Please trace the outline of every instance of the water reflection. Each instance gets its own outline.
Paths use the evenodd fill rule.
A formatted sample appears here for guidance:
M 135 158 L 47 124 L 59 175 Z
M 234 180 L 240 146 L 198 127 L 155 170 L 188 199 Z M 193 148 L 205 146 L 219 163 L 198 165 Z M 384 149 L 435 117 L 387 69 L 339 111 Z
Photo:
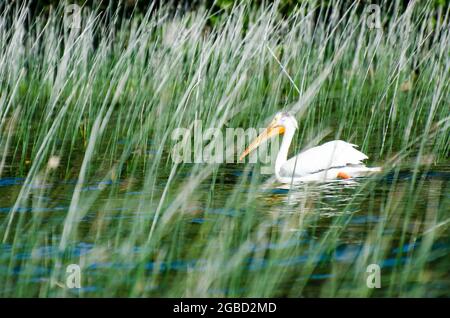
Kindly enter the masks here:
M 407 187 L 412 179 L 412 171 L 402 171 L 397 174 L 388 174 L 379 179 L 369 180 L 365 178 L 318 183 L 308 183 L 284 185 L 266 181 L 263 187 L 252 187 L 248 184 L 243 184 L 241 191 L 247 195 L 256 196 L 257 211 L 275 236 L 286 231 L 294 232 L 287 239 L 252 242 L 247 247 L 249 255 L 279 253 L 279 257 L 269 261 L 260 257 L 250 256 L 245 259 L 244 269 L 254 272 L 272 267 L 298 269 L 306 263 L 323 266 L 331 264 L 352 264 L 358 257 L 376 247 L 366 243 L 369 230 L 378 224 L 386 222 L 386 217 L 378 212 L 387 199 L 387 189 L 396 195 L 391 186 L 394 182 L 401 187 Z M 221 190 L 215 193 L 213 204 L 209 205 L 199 199 L 193 199 L 183 211 L 184 216 L 181 220 L 186 223 L 186 242 L 195 237 L 202 227 L 220 223 L 227 219 L 237 223 L 242 222 L 249 212 L 245 207 L 229 206 L 227 200 L 233 192 L 235 185 L 242 176 L 242 171 L 227 169 L 223 183 L 215 186 Z M 122 251 L 97 248 L 93 242 L 97 233 L 87 231 L 83 240 L 68 247 L 65 253 L 75 260 L 85 257 L 85 275 L 92 277 L 105 275 L 105 270 L 132 270 L 143 264 L 136 261 L 144 251 L 139 243 L 123 252 L 130 261 L 122 261 L 126 258 L 113 258 Z M 1 266 L 0 275 L 29 275 L 32 283 L 38 284 L 47 280 L 52 267 L 26 264 L 27 260 L 45 260 L 61 256 L 58 245 L 47 242 L 27 242 L 20 244 L 0 244 L 0 258 L 6 262 L 12 261 L 23 262 L 26 266 Z M 125 207 L 122 202 L 151 196 L 151 191 L 139 189 L 126 189 L 118 193 L 109 204 L 96 210 L 94 206 L 81 221 L 88 228 L 99 219 L 109 222 L 121 222 L 123 227 L 154 216 L 152 209 L 140 210 L 129 205 Z M 37 193 L 34 198 L 46 204 L 42 206 L 19 206 L 17 212 L 29 215 L 44 213 L 56 223 L 62 222 L 69 206 L 71 189 L 76 185 L 76 180 L 60 180 L 48 185 L 54 192 Z M 198 258 L 185 258 L 181 257 L 168 261 L 144 260 L 144 269 L 150 273 L 169 271 L 180 272 L 197 271 L 202 272 L 208 268 L 209 260 Z M 390 249 L 380 263 L 383 270 L 411 263 L 411 254 L 422 247 L 422 238 L 414 241 L 405 241 Z M 4 220 L 12 207 L 13 190 L 23 186 L 24 178 L 7 177 L 0 179 L 0 217 Z M 445 171 L 432 171 L 422 174 L 424 199 L 432 189 L 437 179 L 442 187 L 438 193 L 440 197 L 448 197 L 448 184 L 450 173 Z M 323 232 L 333 227 L 346 228 L 336 240 L 334 251 L 317 253 Z M 449 255 L 450 247 L 448 240 L 438 240 L 432 244 L 430 256 L 427 262 L 431 263 Z M 83 192 L 96 192 L 121 183 L 121 180 L 91 182 L 83 188 Z M 307 276 L 298 276 L 296 280 L 326 281 L 336 275 L 326 269 Z M 386 225 L 385 233 L 395 235 L 404 223 Z M 95 295 L 102 287 L 94 284 L 85 287 L 82 292 Z M 306 225 L 298 223 L 306 214 L 315 216 Z M 424 213 L 427 202 L 418 206 L 417 214 Z M 205 184 L 205 194 L 209 191 L 209 184 Z M 158 186 L 163 189 L 165 185 L 162 181 Z
M 348 180 L 339 180 L 322 183 L 312 183 L 284 184 L 268 183 L 260 193 L 259 197 L 267 203 L 268 208 L 272 210 L 272 213 L 280 213 L 280 211 L 287 213 L 318 213 L 323 217 L 331 217 L 350 213 L 356 213 L 360 211 L 360 207 L 358 205 L 365 196 L 361 188 L 367 180 L 363 178 Z

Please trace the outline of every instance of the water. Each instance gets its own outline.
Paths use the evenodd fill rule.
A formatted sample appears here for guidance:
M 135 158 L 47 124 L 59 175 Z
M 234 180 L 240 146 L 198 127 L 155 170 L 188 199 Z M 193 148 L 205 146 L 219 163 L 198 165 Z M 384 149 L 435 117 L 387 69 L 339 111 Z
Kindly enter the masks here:
M 59 250 L 57 227 L 65 221 L 76 179 L 57 180 L 51 183 L 35 184 L 24 184 L 25 178 L 12 176 L 0 178 L 0 222 L 5 223 L 21 187 L 30 187 L 33 194 L 31 200 L 38 203 L 18 207 L 17 214 L 22 215 L 20 229 L 27 229 L 27 223 L 37 216 L 43 225 L 36 228 L 45 231 L 46 242 L 15 238 L 13 243 L 4 242 L 0 244 L 0 277 L 5 281 L 19 282 L 36 290 L 43 284 L 54 285 L 52 271 L 56 268 L 53 260 L 65 257 L 65 262 L 83 263 L 83 288 L 70 290 L 69 294 L 86 296 L 109 295 L 104 283 L 108 276 L 122 271 L 131 272 L 138 267 L 143 269 L 146 278 L 156 273 L 166 273 L 170 276 L 194 272 L 203 273 L 210 270 L 209 260 L 201 257 L 201 252 L 182 252 L 208 243 L 208 236 L 198 238 L 201 227 L 215 227 L 226 221 L 236 224 L 245 224 L 249 213 L 257 213 L 264 221 L 264 227 L 275 237 L 289 233 L 286 239 L 267 239 L 247 244 L 245 258 L 240 266 L 242 271 L 259 275 L 266 270 L 282 269 L 288 272 L 294 284 L 306 284 L 299 296 L 312 296 L 325 295 L 321 288 L 336 277 L 338 269 L 350 269 L 352 275 L 339 277 L 341 291 L 354 289 L 355 280 L 350 277 L 367 275 L 363 272 L 357 273 L 352 266 L 366 253 L 377 250 L 379 242 L 368 240 L 379 224 L 391 242 L 378 262 L 384 276 L 383 282 L 389 284 L 394 271 L 398 276 L 402 269 L 415 271 L 411 265 L 422 245 L 430 220 L 424 216 L 427 210 L 436 208 L 435 223 L 441 234 L 431 243 L 425 264 L 427 275 L 426 283 L 407 280 L 407 290 L 418 284 L 424 289 L 424 296 L 449 296 L 450 282 L 447 272 L 449 263 L 448 208 L 442 205 L 449 200 L 450 165 L 435 166 L 421 175 L 420 189 L 414 193 L 421 197 L 411 205 L 411 196 L 405 194 L 413 177 L 413 172 L 407 169 L 377 177 L 368 186 L 366 178 L 317 184 L 301 184 L 292 189 L 279 184 L 254 188 L 247 182 L 242 185 L 239 192 L 258 197 L 255 209 L 229 207 L 227 202 L 241 176 L 245 174 L 240 165 L 223 165 L 217 170 L 213 198 L 208 199 L 209 205 L 202 200 L 189 202 L 177 222 L 184 223 L 181 232 L 164 237 L 165 244 L 181 244 L 170 260 L 158 260 L 156 256 L 143 259 L 139 255 L 148 255 L 144 242 L 114 250 L 117 231 L 129 231 L 136 228 L 136 222 L 151 222 L 155 216 L 155 210 L 139 204 L 151 194 L 139 188 L 139 180 L 113 180 L 90 182 L 83 186 L 82 192 L 100 194 L 80 221 L 79 228 L 82 234 L 63 251 Z M 403 222 L 404 214 L 397 220 L 382 213 L 388 199 L 397 199 L 397 207 L 412 207 L 410 222 Z M 162 294 L 174 282 L 167 278 L 159 285 L 145 286 L 144 292 L 151 296 Z M 322 239 L 331 229 L 339 233 L 329 248 L 321 250 Z M 280 295 L 295 296 L 287 283 L 280 283 Z M 9 295 L 14 289 L 14 282 L 0 289 L 0 296 Z M 211 296 L 228 295 L 228 290 L 211 288 L 208 292 Z M 231 295 L 248 292 L 244 283 L 233 290 Z M 163 194 L 165 182 L 162 178 L 153 190 Z M 391 290 L 387 285 L 374 295 L 389 296 Z M 307 264 L 315 269 L 305 276 L 301 269 Z M 116 185 L 120 189 L 112 198 L 107 190 Z M 207 180 L 199 187 L 208 193 L 211 180 Z M 187 179 L 190 173 L 180 173 L 183 179 Z M 131 275 L 124 281 L 133 284 Z M 239 244 L 232 253 L 240 253 Z M 47 295 L 57 295 L 57 288 Z M 126 289 L 118 295 L 128 295 Z M 268 176 L 264 176 L 261 181 L 267 181 Z M 395 181 L 395 190 L 391 187 Z

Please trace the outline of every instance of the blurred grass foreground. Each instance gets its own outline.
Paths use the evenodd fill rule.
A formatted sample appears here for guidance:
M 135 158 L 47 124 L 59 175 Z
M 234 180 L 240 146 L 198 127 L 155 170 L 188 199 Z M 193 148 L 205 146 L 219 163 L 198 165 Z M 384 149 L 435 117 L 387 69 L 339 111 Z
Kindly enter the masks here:
M 381 1 L 373 5 L 360 1 L 301 1 L 286 12 L 280 9 L 287 1 L 255 6 L 244 0 L 212 10 L 200 5 L 191 10 L 178 10 L 171 5 L 151 5 L 145 10 L 128 10 L 126 18 L 121 6 L 81 6 L 64 4 L 32 12 L 26 2 L 1 2 L 0 7 L 0 297 L 307 297 L 316 296 L 327 297 L 450 297 L 449 257 L 450 103 L 450 9 L 446 1 Z M 290 109 L 299 122 L 292 152 L 329 140 L 343 139 L 356 144 L 369 156 L 368 164 L 383 166 L 383 173 L 374 177 L 326 183 L 282 186 L 263 173 L 261 163 L 237 163 L 238 150 L 224 163 L 175 163 L 170 156 L 176 143 L 171 132 L 180 127 L 192 131 L 194 121 L 201 121 L 204 129 L 263 127 L 277 111 Z M 218 137 L 201 141 L 201 147 L 218 143 Z

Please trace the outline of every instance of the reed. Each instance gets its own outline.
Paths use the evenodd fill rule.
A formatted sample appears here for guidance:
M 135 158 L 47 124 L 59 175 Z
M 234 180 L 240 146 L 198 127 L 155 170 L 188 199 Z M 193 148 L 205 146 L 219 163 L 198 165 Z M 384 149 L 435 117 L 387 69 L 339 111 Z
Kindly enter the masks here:
M 214 17 L 215 24 L 211 26 L 211 13 L 206 10 L 175 14 L 167 7 L 123 19 L 117 9 L 83 9 L 80 30 L 65 27 L 63 5 L 48 13 L 27 21 L 27 5 L 4 4 L 0 8 L 0 193 L 0 297 L 124 296 L 128 297 L 179 296 L 207 297 L 336 296 L 449 296 L 448 267 L 449 174 L 450 126 L 449 106 L 450 64 L 449 6 L 435 8 L 430 1 L 413 2 L 402 12 L 394 2 L 382 1 L 381 29 L 369 29 L 363 5 L 357 3 L 327 6 L 305 1 L 288 16 L 279 15 L 277 4 L 255 8 L 243 2 Z M 296 154 L 305 146 L 332 139 L 344 139 L 359 145 L 384 172 L 379 177 L 357 180 L 356 184 L 307 184 L 291 189 L 280 189 L 260 171 L 260 164 L 222 164 L 174 163 L 170 155 L 175 143 L 170 134 L 178 127 L 192 128 L 194 120 L 201 120 L 204 127 L 262 127 L 280 108 L 296 114 L 300 128 L 294 140 Z M 65 288 L 68 264 L 80 264 L 82 271 L 82 289 Z M 382 289 L 366 288 L 367 265 L 375 263 L 382 267 Z M 444 174 L 433 177 L 436 169 Z

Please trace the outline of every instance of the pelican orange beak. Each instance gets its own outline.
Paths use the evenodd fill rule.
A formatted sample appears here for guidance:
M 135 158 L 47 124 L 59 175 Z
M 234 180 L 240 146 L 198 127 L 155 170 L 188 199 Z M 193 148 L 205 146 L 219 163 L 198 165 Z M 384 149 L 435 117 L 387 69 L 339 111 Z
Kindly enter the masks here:
M 248 148 L 244 150 L 239 159 L 239 161 L 241 161 L 250 153 L 254 150 L 261 144 L 268 139 L 272 137 L 277 135 L 282 134 L 286 131 L 284 127 L 277 124 L 277 120 L 273 120 L 269 125 L 249 146 Z

